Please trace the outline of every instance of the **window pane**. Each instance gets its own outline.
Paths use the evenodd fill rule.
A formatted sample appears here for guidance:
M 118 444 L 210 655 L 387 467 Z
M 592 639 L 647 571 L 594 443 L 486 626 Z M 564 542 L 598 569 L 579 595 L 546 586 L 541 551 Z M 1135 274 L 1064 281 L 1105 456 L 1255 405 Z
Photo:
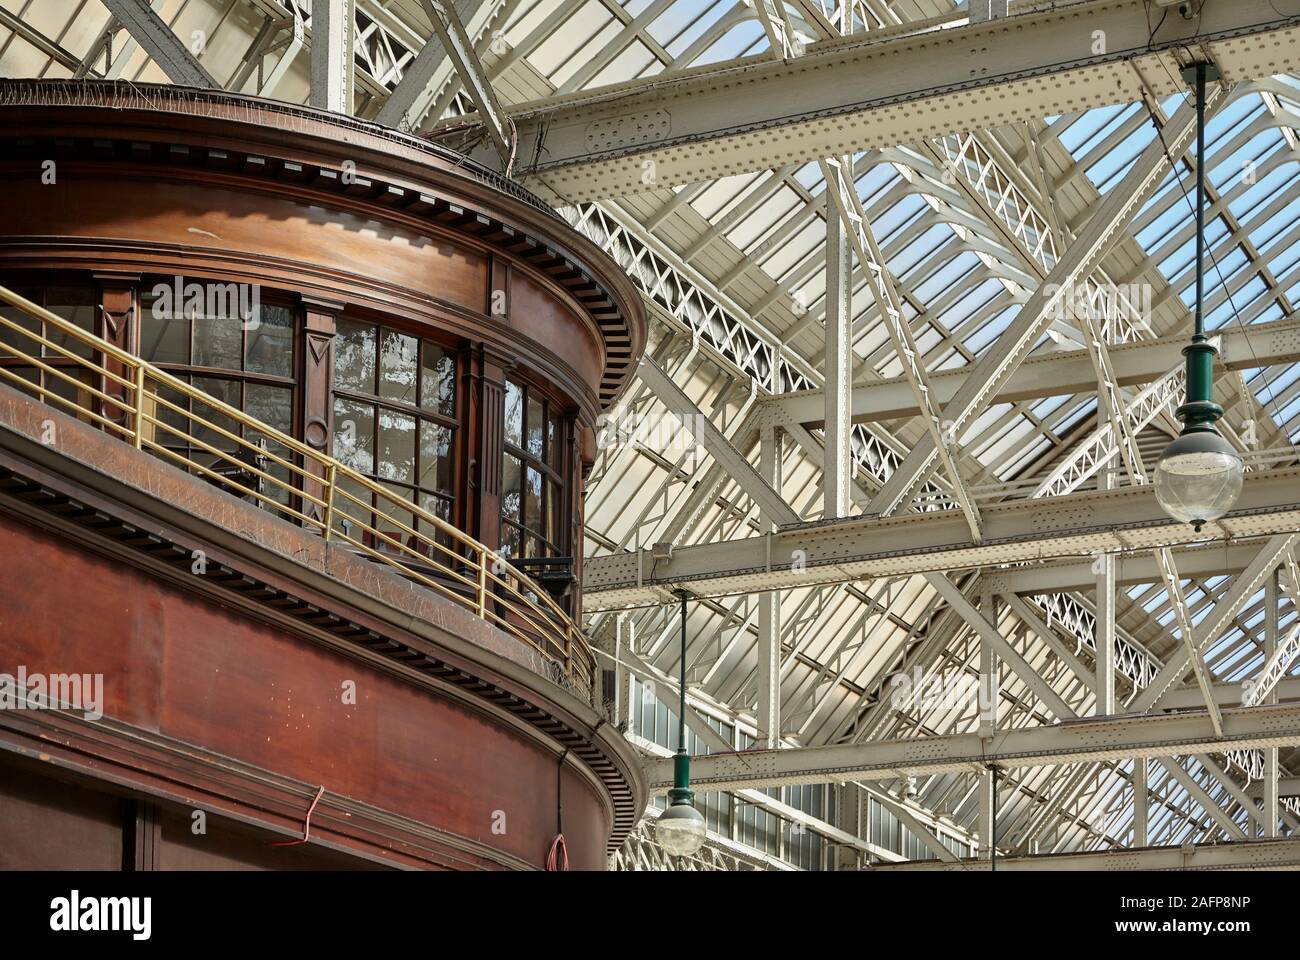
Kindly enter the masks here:
M 433 494 L 421 493 L 419 497 L 419 503 L 422 508 L 440 519 L 451 523 L 451 501 Z M 434 556 L 441 562 L 446 562 L 447 555 L 438 551 Z M 433 529 L 425 530 L 427 535 L 432 535 Z
M 287 377 L 292 375 L 293 340 L 292 313 L 287 307 L 263 304 L 260 308 L 260 322 L 247 331 L 246 358 L 245 369 L 254 372 Z
M 436 411 L 450 417 L 455 415 L 455 357 L 437 344 L 425 341 L 423 345 L 421 396 L 421 404 L 424 408 Z
M 383 484 L 392 496 L 380 500 L 379 510 L 382 516 L 378 516 L 376 525 L 380 531 L 399 543 L 408 546 L 414 546 L 414 536 L 406 531 L 414 529 L 415 518 L 411 510 L 402 508 L 402 503 L 410 501 L 412 494 L 410 490 L 390 484 Z M 381 541 L 377 548 L 398 554 L 409 560 L 417 559 L 399 547 L 385 541 Z
M 249 383 L 245 385 L 245 411 L 251 416 L 285 433 L 290 433 L 292 394 L 291 388 Z M 263 478 L 264 493 L 277 502 L 287 504 L 291 495 L 290 490 L 294 485 L 295 475 L 284 465 L 269 460 L 261 469 L 280 481 L 279 483 Z M 269 439 L 259 431 L 248 431 L 245 438 L 255 443 L 262 442 L 268 455 L 292 462 L 292 452 L 286 447 Z M 248 451 L 240 455 L 257 457 L 257 454 Z
M 374 395 L 375 389 L 376 326 L 368 324 L 361 324 L 341 319 L 337 326 L 334 378 L 337 389 Z
M 540 459 L 543 453 L 543 421 L 544 413 L 543 404 L 529 396 L 527 403 L 527 424 L 526 449 L 529 454 Z
M 451 429 L 428 421 L 420 421 L 420 473 L 418 486 L 424 490 L 451 491 Z
M 158 299 L 150 293 L 142 295 L 140 307 L 141 315 L 141 349 L 143 359 L 162 364 L 168 363 L 189 364 L 189 321 L 177 313 L 164 309 L 170 301 Z
M 417 339 L 387 328 L 380 328 L 380 371 L 379 396 L 412 404 L 416 404 L 416 359 Z
M 518 384 L 507 380 L 505 390 L 505 425 L 504 429 L 506 442 L 522 448 L 523 410 L 523 389 Z
M 237 316 L 223 316 L 205 317 L 201 312 L 193 318 L 194 354 L 194 364 L 201 367 L 237 370 L 242 368 L 242 345 L 243 323 Z
M 386 480 L 414 482 L 415 471 L 414 466 L 416 435 L 416 423 L 414 417 L 385 409 L 381 407 L 379 411 L 379 459 L 378 476 Z
M 45 305 L 50 311 L 85 331 L 94 332 L 99 300 L 94 288 L 70 287 L 52 287 L 46 290 Z M 50 324 L 46 331 L 46 338 L 52 342 L 63 346 L 78 356 L 89 357 L 94 352 L 90 346 L 77 340 Z M 61 357 L 65 356 L 56 350 L 45 348 L 47 356 Z M 75 390 L 66 381 L 62 381 L 63 387 Z
M 59 371 L 76 382 L 70 382 L 52 373 L 44 372 L 44 385 L 48 391 L 72 403 L 72 408 L 55 400 L 48 400 L 51 404 L 65 413 L 75 414 L 75 408 L 88 409 L 92 407 L 91 396 L 83 387 L 92 383 L 96 376 L 91 370 L 80 367 L 61 366 Z
M 290 433 L 292 426 L 292 403 L 294 399 L 294 392 L 286 386 L 267 386 L 263 384 L 245 384 L 244 389 L 244 412 L 282 433 Z M 263 491 L 267 496 L 280 503 L 289 503 L 290 490 L 294 485 L 295 475 L 289 468 L 269 459 L 261 469 L 279 480 L 278 484 L 263 477 Z M 289 448 L 271 440 L 259 431 L 250 431 L 243 436 L 254 443 L 263 442 L 266 452 L 272 457 L 292 461 L 292 452 Z M 241 455 L 257 457 L 251 450 Z
M 509 559 L 519 558 L 520 554 L 520 533 L 518 529 L 510 524 L 504 522 L 502 528 L 500 554 Z
M 529 467 L 526 472 L 525 505 L 525 525 L 529 530 L 539 533 L 543 531 L 542 516 L 542 475 L 536 469 Z
M 187 397 L 169 386 L 159 384 L 155 387 L 158 398 L 153 412 L 160 423 L 153 426 L 155 443 L 172 448 L 184 448 L 188 442 L 185 438 L 191 431 L 192 424 L 188 417 L 189 401 Z M 186 375 L 179 375 L 179 379 L 188 383 L 190 377 Z M 179 408 L 179 412 L 167 403 Z M 169 426 L 180 432 L 174 432 Z
M 362 525 L 372 525 L 374 521 L 369 508 L 372 501 L 372 495 L 369 490 L 346 477 L 338 478 L 334 505 L 335 517 L 333 529 L 359 541 L 363 538 Z M 357 500 L 355 501 L 337 491 L 345 491 Z
M 336 397 L 334 409 L 334 456 L 345 465 L 357 472 L 368 475 L 374 474 L 374 411 L 372 406 Z
M 563 503 L 561 497 L 561 489 L 558 484 L 548 481 L 547 521 L 545 534 L 547 539 L 558 547 L 562 545 L 563 539 L 560 535 L 560 526 Z
M 451 536 L 437 529 L 435 525 L 420 519 L 419 528 L 424 535 L 449 548 L 449 552 L 425 545 L 421 546 L 421 552 L 427 554 L 431 560 L 444 565 L 454 565 L 455 558 L 458 554 L 457 548 Z M 426 511 L 451 524 L 451 500 L 433 494 L 421 493 L 419 497 L 419 504 Z
M 558 470 L 560 466 L 562 455 L 562 434 L 559 416 L 552 415 L 548 420 L 547 434 L 547 463 Z
M 38 356 L 40 352 L 40 343 L 23 333 L 17 331 L 0 322 L 0 342 L 14 346 L 23 353 L 29 356 Z M 1 306 L 0 315 L 24 330 L 39 335 L 41 324 L 39 320 L 13 307 Z M 10 352 L 0 349 L 0 358 L 8 359 L 14 355 Z
M 284 433 L 290 433 L 292 411 L 292 391 L 286 386 L 266 386 L 262 384 L 245 384 L 244 389 L 244 408 L 249 414 Z M 267 480 L 263 476 L 263 494 L 280 503 L 288 503 L 297 476 L 287 467 L 269 458 L 261 469 L 280 481 Z M 244 436 L 255 444 L 263 444 L 267 456 L 295 462 L 290 449 L 272 440 L 260 431 L 248 431 Z
M 35 368 L 23 366 L 24 367 L 5 368 L 5 373 L 10 373 L 22 380 L 31 384 L 37 388 L 41 382 L 41 372 Z M 21 390 L 26 389 L 26 384 L 17 382 L 7 377 L 2 377 L 5 384 Z M 40 399 L 40 394 L 33 389 L 29 395 Z
M 501 499 L 503 516 L 513 519 L 518 519 L 520 515 L 521 497 L 521 463 L 517 458 L 507 453 L 503 458 L 503 473 Z
M 291 406 L 292 402 L 292 392 L 291 388 L 249 383 L 246 387 L 246 400 L 245 411 L 251 416 L 285 433 L 290 433 L 292 426 Z
M 217 449 L 234 453 L 239 444 L 219 433 L 216 428 L 238 434 L 239 427 L 236 421 L 203 402 L 195 400 L 192 405 L 193 414 L 212 426 L 193 424 L 192 433 L 197 439 Z M 192 382 L 195 388 L 216 398 L 233 407 L 240 408 L 240 382 L 233 380 L 208 377 L 195 377 Z M 202 450 L 197 456 L 200 463 L 208 464 L 212 457 Z

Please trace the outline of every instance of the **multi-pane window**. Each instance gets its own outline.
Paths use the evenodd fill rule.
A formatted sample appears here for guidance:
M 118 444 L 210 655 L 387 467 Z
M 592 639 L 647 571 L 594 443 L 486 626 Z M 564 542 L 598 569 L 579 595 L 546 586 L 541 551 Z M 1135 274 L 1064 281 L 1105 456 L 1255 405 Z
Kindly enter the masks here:
M 879 846 L 897 853 L 910 860 L 933 860 L 938 858 L 931 848 L 901 823 L 893 812 L 882 805 L 874 798 L 869 798 L 869 840 Z M 959 857 L 971 856 L 971 850 L 967 845 L 942 832 L 937 835 L 941 842 Z
M 821 869 L 824 840 L 822 835 L 797 822 L 785 824 L 784 843 L 784 859 L 791 863 L 804 869 Z M 828 792 L 825 784 L 808 784 L 782 788 L 782 800 L 786 805 L 825 821 L 833 821 L 833 792 Z
M 501 497 L 502 510 L 501 551 L 509 557 L 541 558 L 565 555 L 566 539 L 563 532 L 564 506 L 562 419 L 555 404 L 531 385 L 507 379 L 504 409 L 504 446 Z
M 0 364 L 13 376 L 19 377 L 84 408 L 91 407 L 91 396 L 81 387 L 97 379 L 88 369 L 72 360 L 55 348 L 43 345 L 33 337 L 40 336 L 79 357 L 91 358 L 92 349 L 60 329 L 13 307 L 0 306 L 0 314 L 26 332 L 20 332 L 0 323 L 0 343 L 8 344 L 27 356 L 38 357 L 48 366 L 59 369 L 63 376 L 20 362 L 11 351 L 0 348 Z M 28 289 L 18 288 L 17 293 L 88 332 L 94 332 L 99 300 L 96 288 L 77 286 L 50 286 L 44 288 Z M 51 401 L 64 412 L 72 412 L 72 407 Z M 9 385 L 17 385 L 8 375 L 1 380 Z
M 454 353 L 433 341 L 374 324 L 340 320 L 337 326 L 334 377 L 334 454 L 341 462 L 385 487 L 392 493 L 451 523 L 454 518 L 453 450 L 456 425 L 456 366 Z M 390 505 L 383 510 L 397 522 L 433 536 L 432 525 L 408 512 L 395 515 Z M 418 543 L 396 527 L 389 531 L 382 519 L 376 522 L 384 533 L 418 549 Z M 343 482 L 351 494 L 373 506 L 369 490 Z M 356 506 L 349 504 L 343 512 L 356 516 Z
M 284 433 L 292 436 L 294 400 L 294 311 L 286 305 L 262 303 L 250 311 L 237 295 L 224 296 L 224 289 L 236 285 L 196 284 L 198 291 L 223 290 L 223 295 L 174 299 L 145 284 L 140 295 L 140 356 L 215 398 Z M 264 494 L 283 504 L 289 503 L 295 478 L 287 467 L 265 460 L 258 464 L 258 454 L 224 435 L 222 430 L 263 447 L 272 455 L 289 461 L 292 452 L 211 406 L 162 388 L 154 412 L 163 425 L 153 431 L 155 442 L 178 456 L 224 472 L 230 468 L 230 461 L 204 450 L 207 445 L 279 479 L 281 484 L 263 480 Z M 251 486 L 257 482 L 251 475 L 242 481 Z M 200 417 L 206 424 L 196 424 L 190 417 Z M 189 414 L 170 409 L 170 402 Z

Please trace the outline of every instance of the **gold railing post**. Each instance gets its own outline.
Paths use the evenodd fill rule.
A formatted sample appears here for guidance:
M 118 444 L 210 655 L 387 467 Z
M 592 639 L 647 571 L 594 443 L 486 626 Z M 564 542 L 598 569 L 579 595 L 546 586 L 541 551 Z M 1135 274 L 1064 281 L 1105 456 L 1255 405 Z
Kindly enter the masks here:
M 485 618 L 486 610 L 487 576 L 488 550 L 482 548 L 478 550 L 479 560 L 477 595 L 477 615 L 481 618 Z
M 135 449 L 142 449 L 145 430 L 145 405 L 146 369 L 143 364 L 138 364 L 136 368 L 135 385 L 135 427 L 133 441 Z
M 332 528 L 335 500 L 334 495 L 336 480 L 336 463 L 330 461 L 326 466 L 325 489 L 325 496 L 326 506 L 322 534 L 324 540 L 328 541 Z

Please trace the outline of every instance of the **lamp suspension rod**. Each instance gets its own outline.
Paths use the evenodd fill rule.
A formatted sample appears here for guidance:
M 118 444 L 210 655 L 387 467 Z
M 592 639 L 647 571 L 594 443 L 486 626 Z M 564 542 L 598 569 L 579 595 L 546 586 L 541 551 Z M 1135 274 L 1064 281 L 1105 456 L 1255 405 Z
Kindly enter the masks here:
M 990 872 L 996 872 L 997 854 L 997 828 L 998 806 L 998 769 L 996 765 L 990 763 L 989 768 L 991 779 L 991 803 L 992 807 L 990 821 Z
M 1205 221 L 1205 98 L 1207 65 L 1203 62 L 1198 62 L 1195 67 L 1195 81 L 1197 125 L 1196 184 L 1196 291 L 1194 316 L 1195 320 L 1194 341 L 1205 340 L 1203 307 L 1204 293 Z
M 687 595 L 684 590 L 679 593 L 681 621 L 680 628 L 680 669 L 679 692 L 680 697 L 678 741 L 678 750 L 684 753 L 686 749 L 686 726 L 685 715 L 686 711 L 687 641 Z
M 689 595 L 683 588 L 673 592 L 680 600 L 681 630 L 679 689 L 678 744 L 674 759 L 674 787 L 669 792 L 669 805 L 684 804 L 692 804 L 693 796 L 689 783 L 689 757 L 686 744 L 687 674 L 687 602 Z

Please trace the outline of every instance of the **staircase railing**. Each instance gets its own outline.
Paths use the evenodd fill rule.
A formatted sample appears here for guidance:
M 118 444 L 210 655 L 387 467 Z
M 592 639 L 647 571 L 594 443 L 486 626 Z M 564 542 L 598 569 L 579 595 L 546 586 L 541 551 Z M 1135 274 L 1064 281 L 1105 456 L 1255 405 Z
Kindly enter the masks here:
M 505 558 L 451 524 L 338 461 L 0 285 L 0 300 L 37 324 L 24 324 L 0 311 L 0 380 L 165 460 L 267 510 L 386 565 L 537 649 L 552 666 L 553 677 L 591 698 L 596 660 L 579 628 L 548 592 Z

